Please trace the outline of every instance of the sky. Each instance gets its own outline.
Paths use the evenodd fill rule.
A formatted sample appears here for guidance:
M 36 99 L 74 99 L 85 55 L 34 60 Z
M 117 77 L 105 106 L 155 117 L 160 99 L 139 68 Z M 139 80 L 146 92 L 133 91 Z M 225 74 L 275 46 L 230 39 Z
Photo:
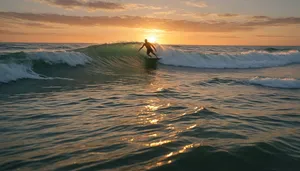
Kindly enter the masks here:
M 182 0 L 0 0 L 0 42 L 29 42 L 74 43 L 102 43 L 139 41 L 140 42 L 147 38 L 158 43 L 165 44 L 213 45 L 277 45 L 300 46 L 300 0 Z

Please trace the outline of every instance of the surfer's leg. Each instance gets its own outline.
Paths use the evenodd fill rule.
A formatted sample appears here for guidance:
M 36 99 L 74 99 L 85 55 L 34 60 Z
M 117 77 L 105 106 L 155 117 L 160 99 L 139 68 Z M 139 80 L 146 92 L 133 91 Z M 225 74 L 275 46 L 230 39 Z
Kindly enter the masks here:
M 152 50 L 152 55 L 153 53 L 156 57 L 157 59 L 158 57 Z
M 149 50 L 147 50 L 147 55 L 150 57 L 152 57 L 150 54 L 151 51 Z

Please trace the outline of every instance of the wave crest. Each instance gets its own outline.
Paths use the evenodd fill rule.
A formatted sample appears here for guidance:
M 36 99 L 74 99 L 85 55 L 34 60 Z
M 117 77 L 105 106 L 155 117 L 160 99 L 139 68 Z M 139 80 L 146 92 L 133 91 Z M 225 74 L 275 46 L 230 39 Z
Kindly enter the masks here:
M 257 77 L 250 79 L 249 82 L 251 84 L 259 85 L 269 87 L 278 88 L 295 89 L 299 89 L 300 87 L 300 80 L 299 80 L 292 78 L 266 78 Z
M 31 68 L 31 66 L 29 66 L 18 64 L 0 64 L 0 83 L 6 83 L 10 81 L 14 81 L 18 79 L 24 78 L 37 79 L 43 79 L 40 75 L 34 72 Z
M 33 53 L 28 53 L 28 59 L 33 60 L 41 60 L 49 64 L 59 64 L 57 63 L 67 64 L 71 66 L 83 65 L 93 60 L 92 59 L 86 55 L 79 52 L 35 52 Z
M 86 63 L 90 62 L 92 59 L 86 55 L 82 53 L 78 52 L 69 52 L 59 51 L 57 52 L 32 52 L 24 53 L 26 52 L 11 53 L 5 54 L 0 56 L 0 63 L 24 63 L 28 64 L 29 63 L 33 63 L 37 61 L 41 61 L 50 64 L 66 64 L 72 66 L 83 65 Z
M 147 58 L 145 52 L 138 53 L 137 51 L 142 43 L 134 42 L 128 42 L 126 43 L 120 43 L 96 45 L 70 51 L 52 51 L 7 53 L 0 55 L 0 74 L 1 78 L 0 82 L 7 82 L 22 78 L 41 79 L 45 78 L 38 73 L 42 70 L 40 69 L 47 69 L 48 65 L 54 65 L 53 68 L 57 64 L 64 64 L 72 67 L 80 65 L 86 65 L 88 62 L 92 64 L 85 67 L 93 67 L 89 71 L 97 73 L 117 73 L 138 72 L 143 71 L 150 62 L 146 60 Z M 273 67 L 300 63 L 300 53 L 298 50 L 288 49 L 277 49 L 273 48 L 232 53 L 230 52 L 217 52 L 213 53 L 192 51 L 186 51 L 180 46 L 164 46 L 156 44 L 158 52 L 157 53 L 161 58 L 160 63 L 166 65 L 189 67 L 223 69 L 223 68 L 234 69 L 256 68 Z M 286 79 L 284 83 L 290 85 L 283 85 L 277 80 L 265 79 L 259 78 L 260 80 L 256 79 L 250 80 L 250 84 L 263 84 L 267 86 L 299 88 L 297 80 L 293 80 L 293 83 L 289 83 Z M 48 73 L 44 70 L 40 73 Z
M 33 79 L 65 79 L 63 78 L 55 77 L 55 78 L 43 76 L 35 72 L 33 68 L 34 65 L 41 61 L 50 65 L 55 64 L 66 64 L 70 66 L 84 65 L 92 60 L 91 58 L 79 52 L 32 52 L 28 53 L 20 52 L 18 53 L 11 53 L 0 56 L 0 83 L 8 83 L 8 82 L 26 78 Z
M 163 64 L 168 65 L 188 67 L 202 68 L 229 69 L 257 68 L 274 67 L 300 63 L 300 54 L 298 51 L 292 50 L 284 52 L 275 52 L 273 53 L 265 51 L 261 52 L 257 51 L 251 51 L 233 54 L 229 53 L 225 54 L 224 53 L 220 54 L 209 54 L 190 52 L 185 52 L 174 48 L 168 47 L 159 46 L 158 50 L 158 54 L 163 58 L 159 61 Z

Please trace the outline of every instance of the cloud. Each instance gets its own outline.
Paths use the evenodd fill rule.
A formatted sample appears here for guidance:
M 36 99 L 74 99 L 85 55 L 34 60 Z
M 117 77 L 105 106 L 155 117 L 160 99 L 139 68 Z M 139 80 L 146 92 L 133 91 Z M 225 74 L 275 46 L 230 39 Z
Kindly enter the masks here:
M 35 27 L 49 29 L 56 29 L 61 28 L 61 27 L 49 25 L 43 23 L 31 22 L 26 22 L 24 23 L 15 23 L 17 24 L 24 25 L 30 27 Z
M 4 29 L 0 29 L 0 34 L 5 35 L 45 35 L 45 33 L 30 32 L 31 33 L 27 32 L 12 31 Z M 46 33 L 47 35 L 51 34 L 49 35 L 59 35 L 59 33 Z
M 198 21 L 178 20 L 166 19 L 154 18 L 135 16 L 116 16 L 112 17 L 106 16 L 72 16 L 53 14 L 40 14 L 28 13 L 6 12 L 0 12 L 0 18 L 4 19 L 15 20 L 15 19 L 33 22 L 39 22 L 47 24 L 61 24 L 73 26 L 84 26 L 89 27 L 93 26 L 106 27 L 120 27 L 131 28 L 154 29 L 158 29 L 168 31 L 196 32 L 224 32 L 245 31 L 249 31 L 263 27 L 272 26 L 282 26 L 300 24 L 300 18 L 295 17 L 285 18 L 272 18 L 268 20 L 258 21 L 239 22 L 217 21 Z
M 242 15 L 230 13 L 219 14 L 217 13 L 196 13 L 186 12 L 182 12 L 179 14 L 178 12 L 178 15 L 186 17 L 189 17 L 197 19 L 212 19 L 216 20 L 221 19 L 234 19 L 238 17 L 242 17 Z
M 13 19 L 18 19 L 25 20 L 33 22 L 38 22 L 59 24 L 63 24 L 77 26 L 109 26 L 118 27 L 135 28 L 154 29 L 158 29 L 170 31 L 198 32 L 225 32 L 247 30 L 251 30 L 251 27 L 239 26 L 238 24 L 234 24 L 222 22 L 216 22 L 212 24 L 205 22 L 198 22 L 183 20 L 160 19 L 156 18 L 151 18 L 135 16 L 117 16 L 113 17 L 103 16 L 70 16 L 54 14 L 39 14 L 27 13 L 5 12 L 0 12 L 0 18 Z
M 270 17 L 266 16 L 252 16 L 249 18 L 259 20 L 270 19 Z
M 291 25 L 300 24 L 300 17 L 292 17 L 276 18 L 272 18 L 268 17 L 268 19 L 264 20 L 262 20 L 246 22 L 243 24 L 241 25 L 246 26 L 252 26 L 250 27 L 257 26 L 261 26 L 259 27 L 268 26 L 280 26 Z
M 299 38 L 300 36 L 292 36 L 278 35 L 256 35 L 256 37 L 265 38 Z
M 182 16 L 188 17 L 199 18 L 207 17 L 212 15 L 212 13 L 194 13 L 186 12 L 182 12 L 181 15 Z
M 0 29 L 0 34 L 12 35 L 16 35 L 23 34 L 25 33 L 11 31 L 8 30 Z
M 8 18 L 4 18 L 0 17 L 0 26 L 1 28 L 22 29 L 24 27 L 38 28 L 47 29 L 60 29 L 64 27 L 60 26 L 42 22 L 33 22 L 26 20 L 19 19 L 15 18 L 14 19 Z
M 239 14 L 227 13 L 223 14 L 216 14 L 220 17 L 236 17 L 241 16 Z
M 237 36 L 233 36 L 227 35 L 229 36 L 225 35 L 216 35 L 212 36 L 209 37 L 211 37 L 218 38 L 229 39 L 236 38 L 234 39 L 241 38 Z
M 155 15 L 169 15 L 177 13 L 176 12 L 176 10 L 170 10 L 168 11 L 160 11 L 152 13 Z
M 132 9 L 146 9 L 144 8 L 153 9 L 162 9 L 159 7 L 151 6 L 147 6 L 143 4 L 124 4 L 111 2 L 103 1 L 98 1 L 80 0 L 34 0 L 42 3 L 46 3 L 50 5 L 56 6 L 67 9 L 75 9 L 79 8 L 86 9 L 90 11 L 102 10 L 111 11 L 116 11 Z
M 195 6 L 193 7 L 203 8 L 209 6 L 203 1 L 185 1 L 185 4 L 189 6 Z

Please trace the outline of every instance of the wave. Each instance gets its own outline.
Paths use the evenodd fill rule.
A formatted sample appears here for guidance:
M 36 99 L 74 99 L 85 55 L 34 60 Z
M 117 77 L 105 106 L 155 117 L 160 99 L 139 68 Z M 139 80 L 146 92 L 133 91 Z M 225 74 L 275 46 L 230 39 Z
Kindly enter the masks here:
M 0 62 L 3 63 L 32 63 L 34 62 L 41 61 L 48 64 L 66 64 L 72 66 L 83 65 L 86 63 L 90 62 L 92 59 L 89 57 L 81 53 L 77 52 L 66 52 L 62 51 L 60 52 L 32 52 L 24 53 L 26 52 L 11 53 L 5 54 L 0 56 Z
M 293 78 L 281 78 L 261 77 L 253 77 L 255 78 L 245 79 L 240 79 L 220 78 L 214 78 L 207 80 L 199 82 L 195 82 L 195 84 L 203 86 L 209 86 L 222 84 L 233 85 L 247 85 L 245 86 L 253 85 L 257 85 L 267 87 L 279 88 L 288 89 L 300 89 L 300 80 Z
M 42 63 L 50 65 L 59 64 L 65 64 L 74 67 L 74 66 L 83 65 L 91 61 L 91 58 L 81 53 L 77 52 L 32 52 L 28 53 L 21 52 L 17 53 L 11 53 L 5 54 L 0 56 L 0 83 L 6 83 L 20 79 L 26 79 L 24 78 L 31 79 L 65 79 L 67 78 L 53 77 L 48 77 L 38 73 L 34 71 L 34 67 Z
M 251 84 L 264 86 L 269 87 L 277 88 L 294 89 L 299 89 L 300 87 L 300 80 L 299 80 L 292 78 L 266 78 L 257 77 L 250 79 L 248 82 Z
M 262 50 L 265 50 L 263 51 L 272 52 L 293 52 L 291 51 L 299 52 L 299 50 L 292 49 L 288 48 L 279 48 L 269 47 Z
M 41 60 L 49 64 L 59 64 L 57 63 L 67 64 L 71 66 L 83 65 L 91 61 L 93 59 L 81 53 L 77 52 L 36 52 L 34 53 L 28 53 L 28 58 L 32 60 Z
M 11 81 L 15 81 L 19 79 L 31 79 L 50 80 L 57 79 L 64 80 L 73 80 L 73 79 L 57 77 L 50 77 L 44 76 L 33 71 L 31 66 L 30 65 L 14 64 L 0 64 L 0 83 L 7 83 Z
M 83 66 L 86 68 L 90 68 L 88 70 L 97 74 L 104 73 L 116 73 L 139 72 L 149 65 L 150 61 L 148 61 L 145 52 L 138 53 L 137 51 L 141 45 L 141 43 L 135 42 L 129 42 L 125 43 L 116 43 L 110 44 L 94 45 L 70 51 L 50 51 L 28 52 L 6 53 L 0 55 L 0 62 L 1 66 L 0 71 L 2 76 L 0 82 L 7 82 L 18 79 L 24 78 L 37 79 L 41 79 L 45 78 L 39 71 L 43 69 L 43 73 L 47 75 L 48 66 L 65 65 L 69 67 Z M 256 50 L 233 53 L 228 52 L 209 54 L 205 53 L 183 51 L 181 46 L 174 47 L 168 46 L 164 46 L 156 44 L 158 54 L 162 59 L 158 62 L 165 65 L 202 68 L 206 68 L 223 69 L 223 68 L 234 69 L 274 67 L 300 63 L 300 53 L 298 50 L 288 49 L 272 49 Z
M 19 64 L 0 64 L 0 83 L 6 83 L 10 81 L 14 81 L 18 79 L 24 78 L 37 79 L 44 79 L 38 75 L 40 74 L 38 74 L 33 71 L 32 70 L 30 66 L 23 65 Z
M 269 55 L 288 55 L 298 53 L 300 52 L 297 50 L 292 49 L 290 50 L 272 50 L 274 51 L 266 50 L 251 50 L 244 52 L 242 52 L 240 53 L 245 55 L 254 53 L 255 55 L 255 53 Z
M 210 54 L 193 52 L 189 52 L 180 50 L 180 46 L 173 47 L 156 44 L 157 50 L 158 55 L 162 58 L 159 62 L 165 65 L 188 67 L 203 68 L 222 69 L 226 68 L 231 69 L 257 68 L 272 67 L 281 66 L 300 63 L 300 53 L 298 50 L 290 49 L 274 49 L 276 48 L 261 50 L 255 50 L 236 53 L 220 53 Z M 74 50 L 80 52 L 81 52 L 93 58 L 93 59 L 97 58 L 100 63 L 107 63 L 115 62 L 114 65 L 124 63 L 123 58 L 126 61 L 130 60 L 130 63 L 140 63 L 140 60 L 147 56 L 142 53 L 137 53 L 137 49 L 140 47 L 141 43 L 136 42 L 128 43 L 122 43 L 108 44 L 89 46 L 90 47 Z M 129 59 L 129 57 L 133 57 L 133 59 Z
M 189 67 L 202 68 L 225 69 L 236 69 L 257 68 L 274 67 L 300 63 L 300 55 L 299 51 L 295 50 L 291 50 L 284 52 L 281 51 L 273 53 L 265 51 L 250 51 L 238 53 L 232 53 L 212 54 L 198 53 L 190 52 L 190 53 L 169 47 L 159 46 L 158 50 L 158 54 L 163 58 L 160 61 L 162 64 L 176 66 Z
M 67 65 L 64 67 L 75 67 L 80 65 L 88 69 L 85 71 L 100 74 L 112 74 L 112 72 L 125 73 L 129 71 L 138 72 L 142 69 L 145 69 L 145 54 L 136 52 L 140 45 L 140 43 L 133 42 L 129 43 L 120 43 L 95 45 L 70 51 L 54 51 L 26 52 L 6 53 L 0 55 L 0 62 L 3 66 L 0 70 L 3 76 L 0 82 L 7 82 L 22 78 L 39 79 L 46 78 L 40 76 L 40 73 L 48 74 L 48 73 L 53 75 L 53 70 L 48 67 L 57 67 L 62 64 Z M 18 74 L 22 71 L 23 74 Z
M 288 145 L 289 143 L 286 144 L 275 140 L 269 142 L 239 143 L 242 145 L 234 145 L 228 148 L 222 148 L 208 145 L 194 146 L 184 151 L 184 153 L 180 153 L 174 156 L 174 151 L 171 156 L 166 156 L 161 159 L 159 165 L 153 165 L 150 171 L 180 170 L 230 170 L 234 171 L 236 170 L 251 171 L 255 170 L 260 171 L 265 170 L 298 170 L 299 166 L 299 158 L 290 154 L 291 153 L 299 153 L 296 149 L 291 149 Z M 289 153 L 281 148 L 288 148 Z M 263 155 L 265 159 L 263 162 L 261 159 Z M 164 146 L 168 147 L 168 144 Z
M 114 72 L 119 71 L 131 70 L 135 71 L 145 69 L 147 63 L 146 62 L 147 56 L 144 52 L 139 53 L 138 51 L 139 47 L 140 49 L 141 43 L 133 42 L 129 42 L 125 43 L 121 43 L 107 44 L 88 46 L 90 47 L 74 50 L 78 52 L 82 53 L 92 58 L 94 67 L 95 67 L 102 71 L 105 70 L 110 70 Z M 98 67 L 100 66 L 101 68 Z

